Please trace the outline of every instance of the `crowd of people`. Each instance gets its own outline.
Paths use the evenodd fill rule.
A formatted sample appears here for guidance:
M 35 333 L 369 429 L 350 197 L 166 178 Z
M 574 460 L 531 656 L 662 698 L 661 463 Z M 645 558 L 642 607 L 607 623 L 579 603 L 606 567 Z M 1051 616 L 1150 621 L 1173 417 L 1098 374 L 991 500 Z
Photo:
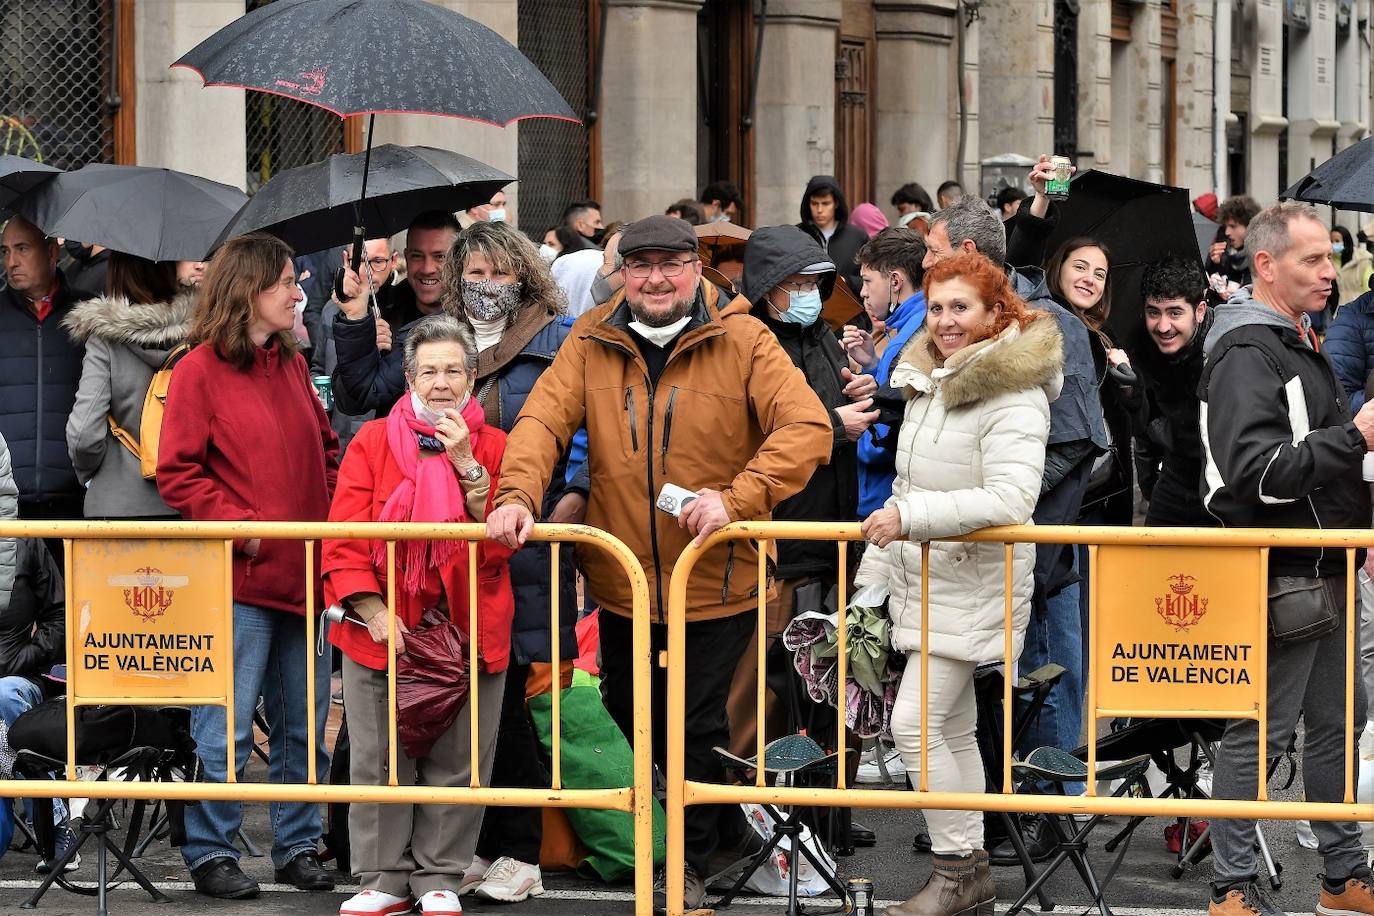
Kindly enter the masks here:
M 576 656 L 581 608 L 598 609 L 600 694 L 626 736 L 633 735 L 632 586 L 609 556 L 528 540 L 536 522 L 584 523 L 613 533 L 637 555 L 647 576 L 653 652 L 665 649 L 668 578 L 681 553 L 733 520 L 861 521 L 864 540 L 843 565 L 833 543 L 782 541 L 767 559 L 771 582 L 758 594 L 758 543 L 740 539 L 705 549 L 687 589 L 686 778 L 724 780 L 716 746 L 747 750 L 795 725 L 781 702 L 756 715 L 756 647 L 844 583 L 884 592 L 899 677 L 889 731 L 903 770 L 919 773 L 923 734 L 932 791 L 983 792 L 973 671 L 1003 657 L 1004 583 L 1011 582 L 1014 649 L 1025 671 L 1053 662 L 1065 669 L 1020 748 L 1077 748 L 1085 739 L 1088 567 L 1083 547 L 1017 545 L 1008 562 L 1001 545 L 935 541 L 929 550 L 929 620 L 922 623 L 920 543 L 1002 524 L 1096 524 L 1356 528 L 1372 522 L 1361 462 L 1374 445 L 1374 303 L 1369 235 L 1328 228 L 1310 206 L 1198 198 L 1218 234 L 1208 252 L 1147 265 L 1140 283 L 1141 314 L 1111 321 L 1117 262 L 1106 243 L 1086 235 L 1044 251 L 1059 211 L 1045 191 L 1054 168 L 1041 156 L 1022 191 L 985 201 L 946 181 L 933 199 L 915 182 L 894 192 L 895 226 L 869 201 L 851 209 L 836 178 L 816 175 L 803 190 L 797 224 L 757 227 L 741 249 L 704 263 L 696 225 L 742 219 L 745 198 L 727 181 L 627 223 L 606 223 L 596 200 L 572 202 L 559 225 L 531 238 L 507 221 L 504 192 L 461 215 L 428 211 L 412 219 L 398 253 L 387 238 L 369 239 L 357 267 L 338 249 L 301 256 L 265 233 L 231 238 L 205 263 L 161 263 L 105 252 L 103 293 L 80 289 L 60 267 L 60 244 L 17 216 L 0 237 L 7 286 L 0 296 L 0 514 L 23 518 L 470 522 L 487 526 L 473 569 L 461 541 L 398 542 L 392 583 L 384 544 L 324 539 L 315 558 L 323 582 L 309 583 L 300 543 L 251 537 L 233 542 L 234 707 L 196 707 L 191 726 L 207 780 L 224 782 L 230 721 L 243 777 L 261 699 L 271 782 L 305 783 L 310 754 L 324 774 L 332 655 L 305 645 L 306 588 L 351 617 L 331 627 L 351 741 L 347 777 L 355 784 L 548 786 L 548 773 L 526 703 L 532 683 Z M 346 827 L 358 890 L 340 915 L 459 914 L 464 893 L 515 903 L 542 892 L 540 809 L 351 804 Z M 1345 552 L 1273 549 L 1269 597 L 1318 620 L 1269 640 L 1269 756 L 1278 756 L 1302 716 L 1307 799 L 1339 802 L 1346 737 L 1363 729 L 1367 690 L 1356 684 L 1355 721 L 1344 721 Z M 41 676 L 64 658 L 61 541 L 0 540 L 0 717 L 7 726 L 56 688 Z M 399 748 L 389 774 L 387 641 L 399 652 L 433 613 L 452 621 L 478 649 L 468 702 L 479 704 L 480 735 L 464 712 L 422 754 Z M 916 843 L 934 858 L 928 884 L 888 916 L 938 916 L 991 911 L 994 865 L 1019 862 L 1000 817 L 931 809 Z M 198 892 L 216 898 L 253 898 L 260 889 L 237 865 L 241 804 L 215 801 L 187 808 L 183 856 Z M 1278 913 L 1257 882 L 1253 822 L 1213 821 L 1212 914 Z M 276 879 L 304 890 L 332 890 L 318 805 L 280 802 L 271 811 Z M 1319 913 L 1374 913 L 1374 889 L 1353 822 L 1315 826 L 1325 866 Z M 713 856 L 737 831 L 739 811 L 692 805 L 686 812 L 685 908 L 701 905 Z M 1220 744 L 1215 795 L 1254 797 L 1256 722 L 1232 722 Z M 172 368 L 159 437 L 139 436 L 150 382 Z M 654 760 L 664 763 L 665 671 L 653 668 Z M 863 303 L 845 322 L 823 317 L 840 283 Z M 1034 815 L 1016 824 L 1033 856 L 1054 842 Z M 677 507 L 658 501 L 666 483 L 691 494 Z M 860 823 L 845 823 L 850 844 L 872 839 Z M 658 872 L 654 903 L 666 906 L 666 869 Z M 58 805 L 59 844 L 73 835 Z M 825 741 L 824 715 L 806 724 Z

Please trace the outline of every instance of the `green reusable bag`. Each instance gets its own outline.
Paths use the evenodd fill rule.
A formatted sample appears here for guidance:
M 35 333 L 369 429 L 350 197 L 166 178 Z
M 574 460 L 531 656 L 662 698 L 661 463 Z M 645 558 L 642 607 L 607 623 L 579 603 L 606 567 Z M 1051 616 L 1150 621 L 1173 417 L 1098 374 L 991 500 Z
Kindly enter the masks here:
M 574 686 L 561 691 L 561 759 L 563 787 L 571 789 L 628 787 L 633 785 L 633 754 L 631 746 L 605 708 L 595 679 L 575 679 Z M 621 811 L 569 808 L 565 811 L 576 834 L 591 853 L 581 867 L 591 869 L 601 879 L 608 882 L 628 879 L 635 873 L 634 822 L 632 814 Z M 528 706 L 546 761 L 552 758 L 552 695 L 547 693 L 530 698 Z M 665 862 L 665 815 L 657 799 L 653 803 L 653 859 L 656 866 Z

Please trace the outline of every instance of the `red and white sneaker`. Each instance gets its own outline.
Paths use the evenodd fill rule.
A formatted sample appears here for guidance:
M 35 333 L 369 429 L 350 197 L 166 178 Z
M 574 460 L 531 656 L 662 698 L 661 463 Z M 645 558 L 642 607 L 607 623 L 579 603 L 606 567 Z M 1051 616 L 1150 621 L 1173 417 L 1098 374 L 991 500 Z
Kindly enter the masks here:
M 462 916 L 463 910 L 459 897 L 454 891 L 449 890 L 430 891 L 420 897 L 418 908 L 422 916 Z
M 373 890 L 364 890 L 347 900 L 340 906 L 339 916 L 396 916 L 410 911 L 414 905 L 413 899 L 408 896 L 396 896 Z

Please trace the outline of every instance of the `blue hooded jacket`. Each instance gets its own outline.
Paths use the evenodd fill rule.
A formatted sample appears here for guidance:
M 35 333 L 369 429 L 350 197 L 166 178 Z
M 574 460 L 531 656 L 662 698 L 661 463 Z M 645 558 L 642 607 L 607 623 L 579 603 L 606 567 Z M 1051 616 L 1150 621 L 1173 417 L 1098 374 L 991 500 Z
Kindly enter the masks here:
M 894 452 L 880 444 L 889 433 L 888 424 L 876 423 L 858 440 L 859 478 L 859 493 L 858 516 L 862 519 L 881 508 L 891 494 L 896 474 Z M 892 368 L 911 339 L 924 324 L 926 306 L 923 292 L 918 291 L 895 307 L 886 320 L 886 325 L 892 335 L 873 374 L 879 386 L 887 384 Z

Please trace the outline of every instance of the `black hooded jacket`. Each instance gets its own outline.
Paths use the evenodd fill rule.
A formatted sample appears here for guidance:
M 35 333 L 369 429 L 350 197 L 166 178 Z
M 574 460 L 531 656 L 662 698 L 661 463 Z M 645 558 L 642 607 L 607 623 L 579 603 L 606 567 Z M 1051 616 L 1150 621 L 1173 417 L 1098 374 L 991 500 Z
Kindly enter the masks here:
M 1203 505 L 1201 491 L 1204 459 L 1199 420 L 1199 399 L 1197 390 L 1204 366 L 1204 341 L 1213 323 L 1213 311 L 1208 308 L 1192 339 L 1177 354 L 1163 355 L 1142 323 L 1130 349 L 1131 364 L 1139 378 L 1139 411 L 1134 433 L 1137 481 L 1149 504 L 1146 516 L 1146 525 L 1212 527 L 1216 522 Z
M 776 226 L 757 229 L 746 244 L 741 292 L 753 305 L 751 312 L 772 331 L 791 360 L 804 374 L 809 384 L 829 413 L 833 431 L 830 463 L 820 465 L 802 491 L 776 505 L 772 516 L 775 521 L 850 521 L 856 517 L 858 508 L 857 446 L 849 441 L 836 408 L 849 404 L 840 370 L 849 366 L 844 350 L 824 320 L 819 318 L 806 327 L 772 318 L 765 297 L 787 277 L 828 258 L 816 242 L 795 226 Z M 833 576 L 837 568 L 837 554 L 833 543 L 824 541 L 784 541 L 778 543 L 778 578 L 789 579 L 807 576 Z M 821 294 L 824 299 L 834 275 L 821 275 Z
M 817 175 L 810 180 L 802 197 L 799 210 L 800 221 L 796 226 L 810 235 L 824 250 L 850 288 L 858 296 L 862 282 L 856 256 L 858 251 L 868 240 L 867 234 L 861 229 L 848 223 L 849 206 L 836 178 L 828 175 Z M 836 228 L 828 242 L 821 231 L 812 220 L 809 202 L 812 195 L 827 193 L 833 194 L 836 204 Z

